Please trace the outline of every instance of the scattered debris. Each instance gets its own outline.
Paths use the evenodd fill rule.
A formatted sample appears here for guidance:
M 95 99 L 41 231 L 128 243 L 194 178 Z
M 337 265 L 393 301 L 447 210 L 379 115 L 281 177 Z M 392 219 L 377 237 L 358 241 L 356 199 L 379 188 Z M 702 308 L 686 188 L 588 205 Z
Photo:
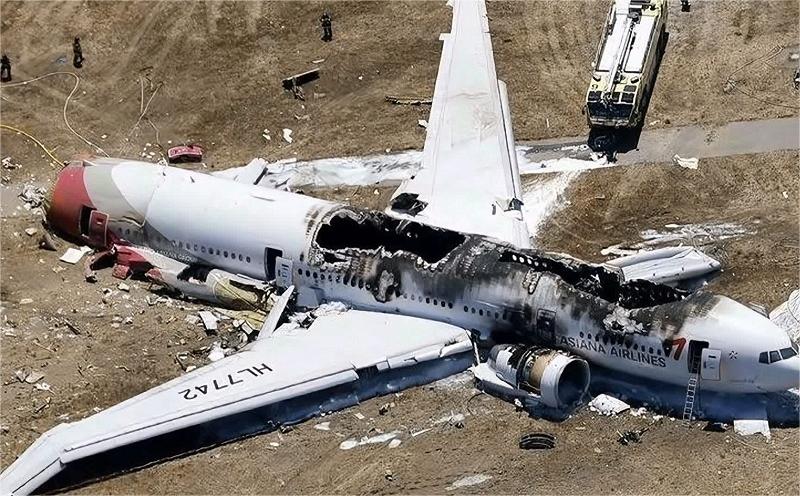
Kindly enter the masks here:
M 391 449 L 397 448 L 403 442 L 399 439 L 397 439 L 395 438 L 390 441 L 388 445 L 388 448 Z
M 590 410 L 607 416 L 616 415 L 630 409 L 630 405 L 618 399 L 605 394 L 600 394 L 593 399 L 589 404 Z
M 33 299 L 29 298 L 22 298 L 21 300 L 20 298 L 19 304 L 22 305 L 32 304 L 34 301 Z
M 310 70 L 287 77 L 282 80 L 282 85 L 285 90 L 295 93 L 296 89 L 305 84 L 316 80 L 320 77 L 318 67 Z M 318 63 L 317 61 L 313 61 L 313 63 Z
M 731 426 L 723 422 L 717 422 L 709 421 L 703 429 L 704 431 L 717 432 L 727 432 Z
M 120 291 L 129 292 L 130 290 L 130 286 L 123 282 L 120 282 L 117 287 Z
M 628 445 L 634 443 L 640 443 L 642 435 L 649 429 L 647 428 L 638 430 L 629 430 L 622 433 L 617 431 L 618 437 L 619 435 L 618 442 L 623 445 Z
M 398 105 L 412 105 L 416 106 L 423 105 L 432 105 L 432 98 L 405 97 L 386 95 L 385 100 L 393 104 Z
M 418 121 L 418 126 L 423 128 L 427 129 L 428 125 L 428 123 L 426 120 L 422 119 L 421 119 L 419 120 Z
M 353 415 L 359 420 L 364 420 L 365 418 L 365 416 L 359 412 L 357 412 Z
M 202 162 L 204 151 L 202 147 L 193 144 L 182 146 L 177 146 L 169 148 L 167 154 L 168 162 L 174 164 L 179 163 Z M 154 156 L 155 152 L 150 152 L 149 155 Z
M 12 160 L 10 156 L 3 158 L 1 162 L 2 164 L 3 169 L 9 170 L 13 170 L 18 169 L 22 167 L 22 165 L 17 163 L 12 162 Z
M 385 480 L 390 481 L 390 482 L 395 480 L 394 475 L 392 471 L 388 469 L 386 469 L 384 473 L 384 476 Z
M 58 245 L 54 238 L 53 238 L 51 234 L 45 231 L 40 239 L 39 244 L 40 249 L 51 251 L 58 251 Z
M 519 448 L 527 450 L 532 449 L 551 449 L 555 447 L 555 437 L 546 433 L 531 433 L 522 436 L 519 441 Z
M 50 391 L 51 389 L 51 385 L 45 382 L 43 382 L 35 384 L 35 388 L 38 390 L 43 391 Z
M 697 169 L 699 164 L 699 159 L 694 157 L 690 158 L 683 158 L 676 154 L 673 157 L 673 164 L 677 165 L 684 168 L 691 169 Z
M 394 401 L 390 403 L 386 403 L 380 406 L 378 411 L 379 415 L 383 415 L 387 414 L 390 411 L 391 407 L 392 409 L 395 405 Z
M 92 251 L 91 247 L 83 246 L 77 249 L 71 247 L 67 249 L 65 253 L 61 256 L 59 260 L 66 263 L 72 264 L 76 264 L 82 259 L 84 255 Z
M 201 320 L 206 331 L 210 333 L 215 333 L 218 329 L 218 319 L 212 312 L 208 311 L 202 311 L 197 314 Z
M 291 129 L 287 128 L 283 128 L 282 132 L 282 136 L 284 141 L 290 144 L 293 142 L 292 134 L 293 132 Z
M 36 383 L 42 380 L 46 376 L 42 373 L 36 372 L 29 372 L 25 370 L 16 370 L 15 373 L 15 377 L 21 382 L 32 384 Z
M 735 433 L 743 436 L 747 436 L 757 434 L 761 434 L 769 441 L 771 438 L 771 433 L 767 419 L 738 419 L 733 422 Z
M 268 128 L 264 128 L 264 129 L 262 132 L 262 137 L 267 141 L 271 141 L 271 137 L 270 132 Z
M 792 340 L 796 343 L 800 341 L 800 290 L 793 290 L 787 300 L 779 305 L 769 313 L 770 320 L 776 325 L 784 329 Z
M 315 425 L 314 424 L 314 429 L 322 431 L 330 431 L 330 421 L 325 421 L 327 422 L 322 422 Z
M 400 433 L 400 430 L 382 434 L 371 437 L 363 437 L 359 440 L 353 439 L 352 438 L 344 441 L 339 446 L 341 450 L 349 450 L 359 446 L 370 444 L 377 444 L 389 441 L 397 437 Z
M 31 228 L 33 227 L 29 228 L 26 228 L 24 232 L 30 237 L 30 236 L 34 236 L 39 231 L 35 228 Z
M 493 478 L 491 476 L 483 474 L 476 474 L 474 475 L 464 476 L 460 478 L 453 482 L 450 486 L 446 487 L 446 491 L 450 491 L 462 488 L 467 487 L 478 485 L 486 482 Z
M 211 348 L 207 358 L 212 362 L 215 362 L 224 358 L 225 356 L 224 350 L 223 350 L 219 341 L 215 341 L 211 346 Z

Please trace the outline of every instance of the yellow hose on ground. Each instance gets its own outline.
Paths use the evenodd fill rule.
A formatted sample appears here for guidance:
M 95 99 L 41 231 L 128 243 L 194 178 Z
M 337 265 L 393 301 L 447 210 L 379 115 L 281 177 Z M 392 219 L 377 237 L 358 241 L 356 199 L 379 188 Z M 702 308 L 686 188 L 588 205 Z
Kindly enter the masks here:
M 0 123 L 0 128 L 15 132 L 22 135 L 26 137 L 32 141 L 40 147 L 51 159 L 55 163 L 61 165 L 64 163 L 59 159 L 46 147 L 36 138 L 30 134 L 26 132 L 15 127 Z

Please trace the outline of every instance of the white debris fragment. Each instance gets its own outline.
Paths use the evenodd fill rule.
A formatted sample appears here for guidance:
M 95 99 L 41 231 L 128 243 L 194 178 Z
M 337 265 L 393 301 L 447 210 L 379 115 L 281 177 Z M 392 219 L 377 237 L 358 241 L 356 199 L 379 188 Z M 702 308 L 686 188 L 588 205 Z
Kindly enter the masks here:
M 117 287 L 120 291 L 129 292 L 130 290 L 130 286 L 123 282 L 120 282 Z
M 45 382 L 43 382 L 35 384 L 35 388 L 38 390 L 43 391 L 50 391 L 51 389 L 51 385 Z
M 22 298 L 19 302 L 20 305 L 25 305 L 30 304 L 34 302 L 34 300 L 30 298 Z
M 364 420 L 365 418 L 365 416 L 359 412 L 357 412 L 353 415 L 359 420 Z
M 92 249 L 87 246 L 83 246 L 77 249 L 71 247 L 67 249 L 65 253 L 61 256 L 59 260 L 63 262 L 71 264 L 75 264 L 79 262 L 85 254 L 89 253 Z
M 800 290 L 794 290 L 785 302 L 779 305 L 769 313 L 769 318 L 774 324 L 784 329 L 789 336 L 795 343 L 800 342 Z
M 741 419 L 737 420 L 734 420 L 734 431 L 741 436 L 747 436 L 757 434 L 762 434 L 768 441 L 771 439 L 771 435 L 769 425 L 767 419 Z
M 462 488 L 467 487 L 478 485 L 486 482 L 493 478 L 491 476 L 483 474 L 476 474 L 474 475 L 462 476 L 462 477 L 453 482 L 450 486 L 446 487 L 446 490 L 450 491 Z
M 21 164 L 16 163 L 12 162 L 12 160 L 10 156 L 9 156 L 2 159 L 2 167 L 7 170 L 12 170 L 17 169 L 22 167 Z
M 593 399 L 589 404 L 590 410 L 607 416 L 616 415 L 630 409 L 630 405 L 618 399 L 605 394 L 600 394 Z
M 215 362 L 224 358 L 225 356 L 224 350 L 223 350 L 219 341 L 215 341 L 212 345 L 209 353 L 208 358 L 211 362 Z
M 428 123 L 426 120 L 422 119 L 421 119 L 419 120 L 418 121 L 418 126 L 423 128 L 427 129 L 428 125 Z
M 20 373 L 21 372 L 23 377 L 22 381 L 29 384 L 33 384 L 39 382 L 45 377 L 43 373 L 36 372 L 26 373 L 24 371 L 17 371 L 16 375 L 19 380 L 21 376 Z
M 322 422 L 315 425 L 314 424 L 314 429 L 322 431 L 330 431 L 330 423 L 331 422 L 327 421 L 326 422 Z
M 198 313 L 198 314 L 204 326 L 207 331 L 216 331 L 218 328 L 218 319 L 212 312 L 208 311 L 202 311 Z
M 377 444 L 389 441 L 397 437 L 400 433 L 400 431 L 395 431 L 391 432 L 369 437 L 363 437 L 359 440 L 353 439 L 349 439 L 342 442 L 339 447 L 343 450 L 349 450 L 356 447 L 371 444 Z
M 274 447 L 279 447 L 280 445 L 279 443 L 275 442 L 271 442 L 270 441 L 269 446 Z
M 312 60 L 313 65 L 314 64 L 319 64 L 325 61 L 327 59 L 323 58 L 320 58 L 322 59 L 318 59 Z
M 784 199 L 788 199 L 789 197 L 788 192 L 783 190 L 782 195 Z
M 39 231 L 35 228 L 26 228 L 24 232 L 27 234 L 25 235 L 32 236 L 34 235 Z
M 292 134 L 293 132 L 291 129 L 287 128 L 283 128 L 282 132 L 282 136 L 284 141 L 290 144 L 293 142 Z
M 629 413 L 633 416 L 638 417 L 645 415 L 647 412 L 646 408 L 642 407 L 641 407 L 637 409 L 630 409 Z
M 432 425 L 437 425 L 447 423 L 452 425 L 456 424 L 465 420 L 464 414 L 458 413 L 460 414 L 451 413 L 451 415 L 445 416 L 434 421 Z
M 388 448 L 391 449 L 397 448 L 403 442 L 399 439 L 397 439 L 395 438 L 390 441 L 388 445 Z
M 676 154 L 672 158 L 674 164 L 684 168 L 691 169 L 697 169 L 699 164 L 699 159 L 694 157 L 690 158 L 683 158 Z
M 271 137 L 270 132 L 268 128 L 264 128 L 264 129 L 262 132 L 262 136 L 265 140 L 270 141 L 271 141 Z

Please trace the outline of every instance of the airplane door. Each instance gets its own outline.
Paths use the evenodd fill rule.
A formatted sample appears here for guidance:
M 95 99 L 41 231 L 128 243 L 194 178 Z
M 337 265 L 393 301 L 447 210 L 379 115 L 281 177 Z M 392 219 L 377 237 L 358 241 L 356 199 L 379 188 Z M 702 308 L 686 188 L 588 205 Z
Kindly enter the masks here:
M 719 350 L 704 348 L 701 355 L 701 378 L 704 380 L 720 380 L 720 363 L 721 351 Z
M 264 251 L 264 263 L 266 280 L 270 281 L 276 279 L 276 260 L 280 257 L 282 257 L 282 251 L 278 249 L 270 247 L 266 247 Z
M 107 246 L 107 227 L 108 215 L 93 209 L 89 217 L 88 236 L 92 243 L 96 245 Z

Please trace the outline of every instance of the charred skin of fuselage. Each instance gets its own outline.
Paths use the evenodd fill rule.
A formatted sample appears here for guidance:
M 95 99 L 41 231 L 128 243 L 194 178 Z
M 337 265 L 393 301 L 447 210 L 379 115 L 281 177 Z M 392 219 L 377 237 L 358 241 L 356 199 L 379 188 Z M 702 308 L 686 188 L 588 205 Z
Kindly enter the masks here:
M 306 263 L 320 270 L 319 278 L 335 278 L 337 283 L 362 288 L 371 294 L 377 305 L 406 300 L 425 303 L 433 308 L 450 310 L 448 320 L 457 324 L 461 321 L 474 322 L 476 316 L 484 318 L 485 326 L 479 329 L 483 337 L 502 342 L 512 341 L 554 346 L 552 328 L 545 331 L 537 326 L 537 311 L 551 308 L 555 313 L 554 328 L 587 318 L 598 328 L 623 335 L 631 329 L 603 324 L 614 311 L 635 317 L 640 310 L 648 309 L 642 316 L 654 314 L 652 307 L 667 305 L 674 324 L 663 329 L 646 319 L 638 331 L 663 333 L 665 337 L 680 327 L 680 316 L 691 314 L 697 305 L 685 300 L 688 294 L 670 287 L 642 280 L 625 282 L 619 272 L 603 266 L 586 263 L 565 255 L 522 249 L 480 236 L 459 233 L 390 217 L 382 213 L 343 207 L 329 212 L 320 220 L 307 255 Z

